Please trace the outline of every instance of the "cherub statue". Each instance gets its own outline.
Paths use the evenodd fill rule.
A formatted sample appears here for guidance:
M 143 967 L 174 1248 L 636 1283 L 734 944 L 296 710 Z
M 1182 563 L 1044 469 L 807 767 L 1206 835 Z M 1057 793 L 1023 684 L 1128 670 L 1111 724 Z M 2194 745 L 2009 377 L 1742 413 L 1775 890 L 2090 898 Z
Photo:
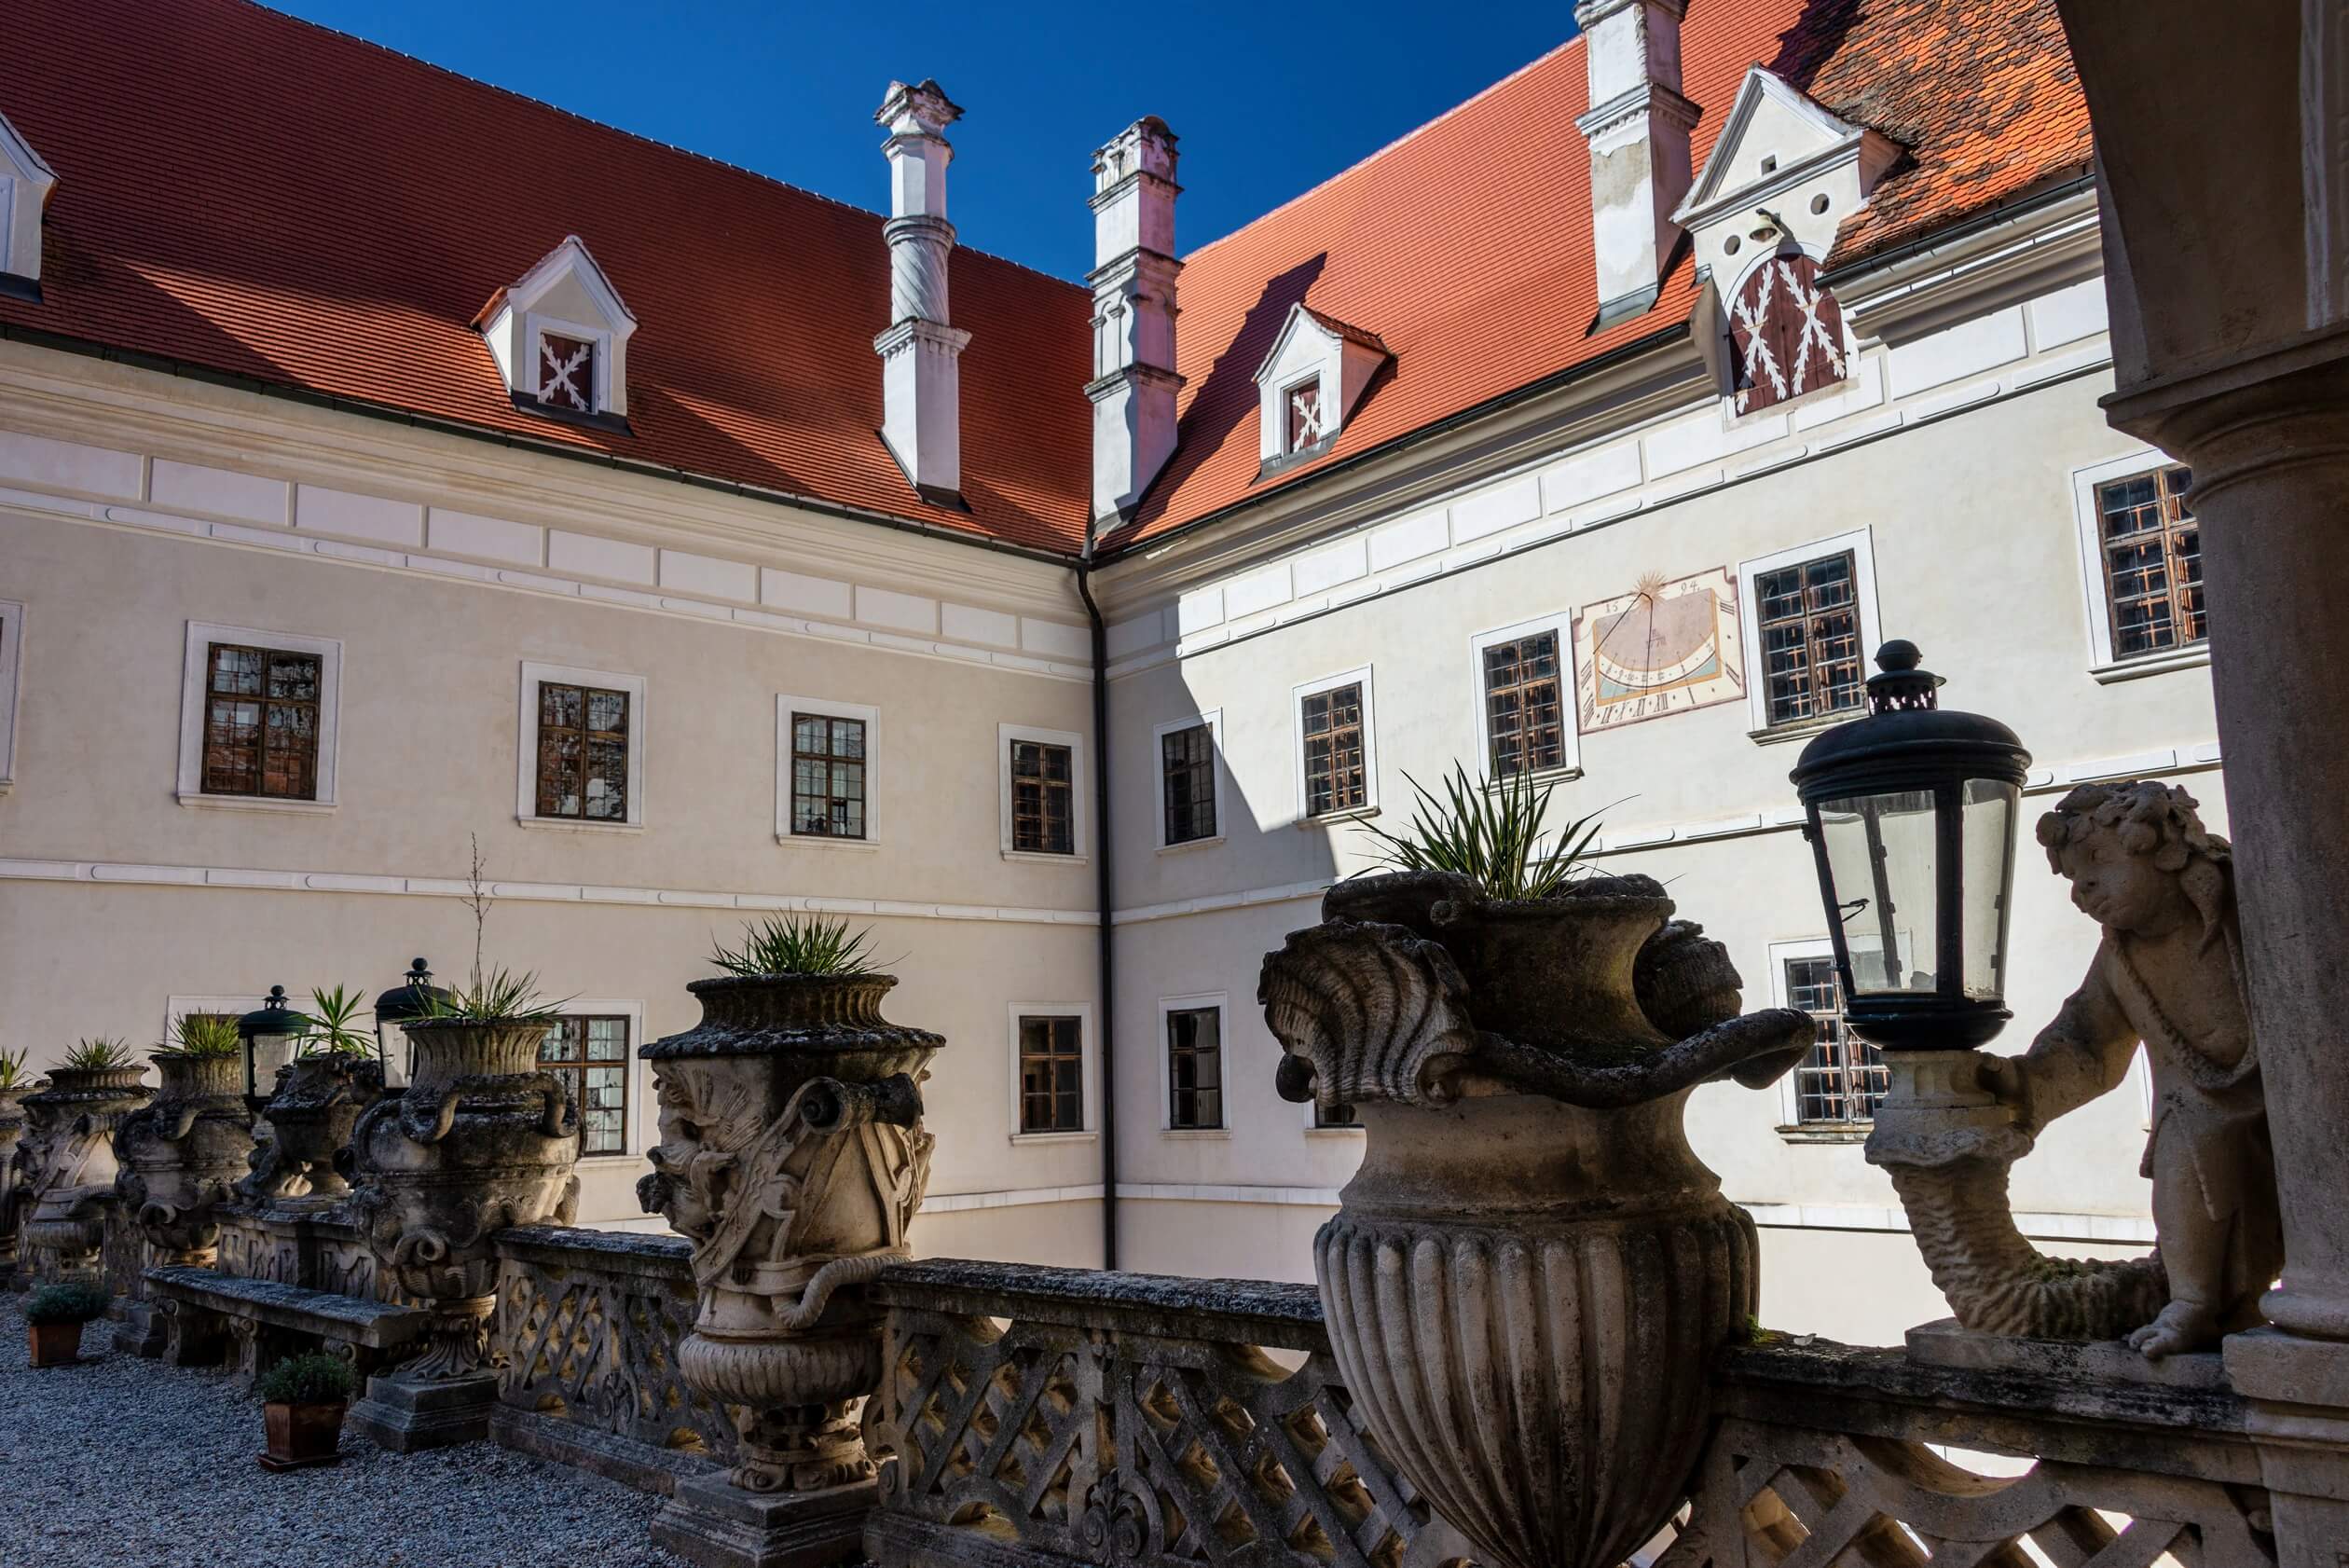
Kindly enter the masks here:
M 2259 1300 L 2284 1262 L 2280 1216 L 2260 1075 L 2246 1007 L 2230 846 L 2205 830 L 2187 791 L 2151 780 L 2077 787 L 2040 820 L 2036 832 L 2054 870 L 2070 881 L 2073 902 L 2105 928 L 2086 978 L 2023 1057 L 1985 1057 L 1983 1085 L 2012 1108 L 2026 1135 L 2121 1083 L 2140 1038 L 2147 1048 L 2153 1085 L 2152 1130 L 2139 1173 L 2151 1178 L 2158 1251 L 2168 1279 L 2169 1301 L 2153 1320 L 2128 1334 L 2128 1342 L 2150 1358 L 2210 1348 L 2224 1333 L 2260 1322 Z

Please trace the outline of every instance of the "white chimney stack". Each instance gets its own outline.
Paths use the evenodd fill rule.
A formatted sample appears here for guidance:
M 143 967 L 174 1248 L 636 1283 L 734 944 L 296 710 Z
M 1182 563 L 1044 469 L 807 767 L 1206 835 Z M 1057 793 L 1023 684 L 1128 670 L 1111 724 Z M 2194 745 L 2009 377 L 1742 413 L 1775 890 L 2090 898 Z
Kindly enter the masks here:
M 1681 26 L 1687 0 L 1581 0 L 1574 14 L 1585 41 L 1589 108 L 1576 122 L 1590 145 L 1592 219 L 1598 277 L 1599 325 L 1641 313 L 1655 303 L 1663 269 L 1681 231 L 1670 218 L 1691 185 L 1690 134 L 1698 110 L 1682 92 Z
M 894 81 L 874 119 L 890 132 L 882 149 L 891 168 L 892 214 L 883 228 L 891 256 L 891 325 L 875 338 L 874 349 L 884 363 L 884 440 L 918 491 L 931 501 L 960 505 L 959 356 L 970 335 L 949 324 L 948 260 L 956 234 L 946 215 L 946 171 L 954 153 L 942 131 L 962 114 L 932 79 L 913 86 Z
M 1092 513 L 1096 520 L 1131 510 L 1172 454 L 1175 443 L 1176 396 L 1183 380 L 1175 372 L 1176 282 L 1182 264 L 1174 257 L 1175 136 L 1161 119 L 1146 116 L 1095 152 L 1093 163 L 1096 263 L 1088 279 L 1093 290 L 1094 375 L 1086 390 L 1093 406 Z

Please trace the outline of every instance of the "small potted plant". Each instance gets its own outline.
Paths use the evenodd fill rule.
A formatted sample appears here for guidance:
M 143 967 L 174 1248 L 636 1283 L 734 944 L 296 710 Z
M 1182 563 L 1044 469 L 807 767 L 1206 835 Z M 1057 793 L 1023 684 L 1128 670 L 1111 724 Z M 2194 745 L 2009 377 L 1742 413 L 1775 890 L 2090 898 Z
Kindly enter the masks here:
M 358 1383 L 354 1371 L 344 1360 L 325 1352 L 309 1352 L 281 1360 L 259 1379 L 255 1388 L 264 1402 L 267 1449 L 258 1461 L 265 1469 L 280 1471 L 332 1465 L 340 1460 L 339 1439 L 346 1410 Z
M 83 1326 L 105 1314 L 110 1300 L 104 1289 L 87 1282 L 71 1281 L 41 1287 L 29 1298 L 25 1310 L 29 1337 L 30 1363 L 34 1369 L 64 1366 L 78 1363 Z

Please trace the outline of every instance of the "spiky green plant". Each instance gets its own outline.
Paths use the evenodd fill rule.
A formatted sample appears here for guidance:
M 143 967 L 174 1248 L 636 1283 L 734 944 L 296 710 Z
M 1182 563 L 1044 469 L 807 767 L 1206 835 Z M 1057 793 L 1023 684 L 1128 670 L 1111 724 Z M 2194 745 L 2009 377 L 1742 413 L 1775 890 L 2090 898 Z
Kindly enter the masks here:
M 477 1024 L 548 1023 L 556 1018 L 568 999 L 548 1001 L 539 995 L 535 971 L 515 973 L 496 966 L 474 981 L 452 987 L 446 995 L 436 995 L 431 987 L 419 992 L 421 1020 Z
M 851 976 L 872 972 L 878 966 L 870 947 L 871 928 L 852 932 L 844 918 L 814 915 L 804 916 L 789 914 L 746 924 L 742 942 L 734 948 L 714 941 L 710 961 L 716 968 L 736 976 Z
M 21 1087 L 28 1081 L 30 1076 L 25 1070 L 28 1058 L 28 1052 L 21 1049 L 14 1052 L 0 1052 L 0 1090 Z
M 176 1022 L 172 1042 L 156 1052 L 159 1056 L 169 1056 L 185 1060 L 214 1060 L 237 1056 L 241 1052 L 242 1041 L 236 1021 L 220 1015 L 191 1014 L 183 1016 Z
M 132 1065 L 133 1057 L 126 1043 L 119 1038 L 101 1037 L 80 1039 L 65 1053 L 61 1066 L 73 1070 L 102 1070 L 126 1067 Z
M 1508 901 L 1534 901 L 1555 896 L 1587 870 L 1587 857 L 1601 825 L 1598 812 L 1569 821 L 1553 835 L 1545 827 L 1554 785 L 1520 773 L 1490 782 L 1471 779 L 1456 763 L 1440 800 L 1406 773 L 1419 802 L 1407 832 L 1397 835 L 1365 821 L 1358 828 L 1379 841 L 1378 860 L 1397 870 L 1450 872 L 1473 878 L 1492 899 Z
M 378 1044 L 372 1034 L 355 1027 L 355 1021 L 364 1005 L 364 996 L 338 984 L 329 990 L 312 989 L 308 1025 L 296 1038 L 298 1052 L 303 1056 L 363 1057 L 374 1054 Z

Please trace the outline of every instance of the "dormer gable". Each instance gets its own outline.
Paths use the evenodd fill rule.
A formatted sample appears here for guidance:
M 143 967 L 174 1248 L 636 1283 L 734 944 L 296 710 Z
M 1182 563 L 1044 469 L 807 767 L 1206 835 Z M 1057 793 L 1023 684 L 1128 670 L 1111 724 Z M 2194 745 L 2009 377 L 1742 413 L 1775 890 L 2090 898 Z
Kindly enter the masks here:
M 38 299 L 42 260 L 43 225 L 46 203 L 58 180 L 55 173 L 5 116 L 0 114 L 0 292 Z
M 1259 388 L 1261 464 L 1270 468 L 1294 458 L 1317 454 L 1337 438 L 1373 377 L 1393 355 L 1378 334 L 1337 320 L 1300 302 L 1293 307 L 1254 377 Z
M 569 236 L 519 280 L 495 293 L 474 321 L 487 341 L 515 406 L 561 418 L 619 423 L 625 419 L 627 345 L 638 323 L 578 235 Z
M 1770 71 L 1756 65 L 1749 71 L 1718 139 L 1688 195 L 1672 216 L 1691 236 L 1697 266 L 1710 268 L 1730 296 L 1735 281 L 1780 242 L 1789 239 L 1816 260 L 1826 257 L 1838 227 L 1864 205 L 1901 147 L 1878 132 L 1847 122 Z M 1756 250 L 1755 232 L 1765 227 L 1777 231 Z

